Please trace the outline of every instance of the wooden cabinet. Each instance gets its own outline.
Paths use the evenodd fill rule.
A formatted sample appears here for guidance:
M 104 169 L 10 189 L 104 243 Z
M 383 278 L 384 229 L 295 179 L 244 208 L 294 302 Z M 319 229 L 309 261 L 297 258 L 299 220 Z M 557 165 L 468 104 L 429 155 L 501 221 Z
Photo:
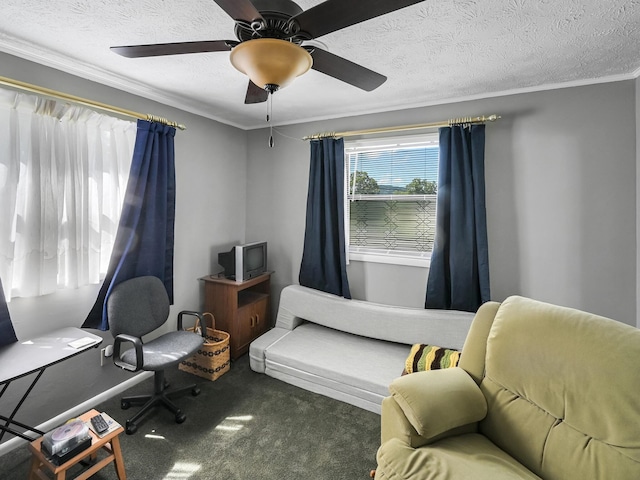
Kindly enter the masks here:
M 240 282 L 216 276 L 208 276 L 201 279 L 205 282 L 205 311 L 211 312 L 216 320 L 216 328 L 230 333 L 230 357 L 235 359 L 247 352 L 250 344 L 253 340 L 269 329 L 271 324 L 270 305 L 270 278 L 272 271 L 246 281 Z

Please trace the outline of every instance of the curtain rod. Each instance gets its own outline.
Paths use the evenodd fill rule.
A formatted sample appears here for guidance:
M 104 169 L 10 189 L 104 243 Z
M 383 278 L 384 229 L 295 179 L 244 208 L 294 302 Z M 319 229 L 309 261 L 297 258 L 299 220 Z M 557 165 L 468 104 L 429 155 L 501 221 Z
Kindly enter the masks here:
M 444 121 L 431 123 L 379 128 L 362 130 L 339 132 L 327 132 L 310 135 L 303 137 L 303 140 L 307 140 L 327 138 L 375 134 L 380 133 L 397 132 L 444 127 L 463 124 L 480 124 L 488 122 L 494 122 L 502 117 L 499 115 L 493 114 L 488 116 L 466 117 L 462 117 L 451 119 Z
M 170 121 L 165 118 L 149 114 L 143 114 L 102 103 L 42 87 L 5 77 L 0 76 L 0 84 L 26 91 L 71 102 L 98 109 L 134 118 L 160 123 L 183 130 L 187 129 L 185 125 Z

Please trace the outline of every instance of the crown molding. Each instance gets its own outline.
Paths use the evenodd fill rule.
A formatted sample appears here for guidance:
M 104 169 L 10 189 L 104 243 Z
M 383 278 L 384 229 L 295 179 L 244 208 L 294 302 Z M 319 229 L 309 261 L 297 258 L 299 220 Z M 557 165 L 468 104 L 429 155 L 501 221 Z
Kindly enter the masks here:
M 88 80 L 157 102 L 190 113 L 241 129 L 246 130 L 246 126 L 229 121 L 195 105 L 187 98 L 167 93 L 123 76 L 118 75 L 82 61 L 58 54 L 50 50 L 37 47 L 5 34 L 0 34 L 0 50 L 8 54 Z
M 568 88 L 623 81 L 636 79 L 640 74 L 640 68 L 633 73 L 627 74 L 580 80 L 513 89 L 465 96 L 445 98 L 431 101 L 421 102 L 416 102 L 409 104 L 403 104 L 379 108 L 375 109 L 363 110 L 338 117 L 329 115 L 325 116 L 310 117 L 306 119 L 294 122 L 290 122 L 274 123 L 274 126 L 288 126 L 321 121 L 333 120 L 337 118 L 347 118 L 365 115 L 377 114 L 419 108 L 466 102 L 515 95 Z M 264 124 L 245 128 L 249 130 L 265 128 Z

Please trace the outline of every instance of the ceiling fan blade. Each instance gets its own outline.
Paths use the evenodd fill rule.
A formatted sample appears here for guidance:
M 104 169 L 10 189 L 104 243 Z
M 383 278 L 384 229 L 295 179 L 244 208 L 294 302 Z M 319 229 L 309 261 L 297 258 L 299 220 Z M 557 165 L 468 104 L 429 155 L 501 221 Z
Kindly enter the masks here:
M 250 104 L 261 103 L 267 101 L 268 97 L 268 92 L 264 89 L 263 89 L 256 85 L 249 79 L 249 83 L 244 104 Z
M 237 41 L 217 40 L 215 41 L 198 41 L 171 43 L 110 47 L 111 50 L 120 55 L 130 58 L 146 57 L 183 54 L 208 52 L 227 51 L 231 51 L 231 45 L 237 44 Z
M 255 21 L 259 21 L 264 25 L 265 23 L 263 18 L 250 0 L 213 0 L 235 21 L 244 21 L 248 23 Z
M 311 54 L 313 59 L 313 69 L 357 87 L 366 91 L 372 91 L 381 85 L 386 81 L 387 77 L 373 71 L 355 63 L 326 51 L 316 47 Z
M 423 1 L 424 0 L 370 0 L 363 2 L 356 0 L 326 0 L 326 1 L 293 17 L 297 22 L 301 31 L 308 33 L 313 39 L 352 25 L 377 17 Z

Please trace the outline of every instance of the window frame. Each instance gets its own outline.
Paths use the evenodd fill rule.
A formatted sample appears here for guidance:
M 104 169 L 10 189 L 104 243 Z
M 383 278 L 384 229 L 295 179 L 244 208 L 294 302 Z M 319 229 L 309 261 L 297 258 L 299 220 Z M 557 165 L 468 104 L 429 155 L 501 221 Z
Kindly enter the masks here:
M 401 145 L 414 145 L 418 143 L 428 143 L 439 145 L 439 135 L 437 131 L 417 134 L 397 136 L 388 136 L 372 138 L 361 138 L 353 140 L 345 140 L 344 145 L 345 164 L 344 173 L 344 220 L 345 242 L 345 255 L 347 265 L 352 261 L 408 266 L 426 268 L 430 266 L 432 251 L 421 252 L 416 250 L 412 251 L 404 250 L 393 250 L 350 245 L 351 230 L 350 225 L 350 202 L 367 199 L 368 194 L 354 195 L 353 201 L 350 197 L 350 175 L 349 154 L 353 153 L 354 148 L 362 151 L 366 149 L 374 150 Z M 437 210 L 437 194 L 426 194 L 410 195 L 411 199 L 406 195 L 386 195 L 376 195 L 376 201 L 382 201 L 397 200 L 397 197 L 404 197 L 403 201 L 419 200 L 418 196 L 430 200 L 435 200 Z

